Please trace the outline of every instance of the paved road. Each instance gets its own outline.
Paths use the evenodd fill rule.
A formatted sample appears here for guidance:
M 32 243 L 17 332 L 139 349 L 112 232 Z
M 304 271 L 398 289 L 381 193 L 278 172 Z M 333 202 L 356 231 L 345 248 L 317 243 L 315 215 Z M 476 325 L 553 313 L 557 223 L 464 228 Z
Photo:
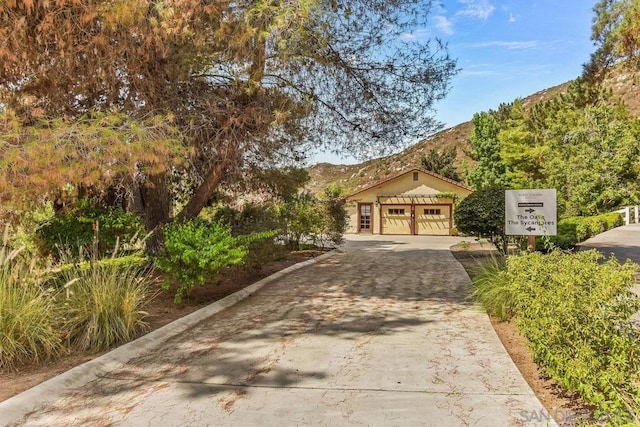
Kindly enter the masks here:
M 598 250 L 606 256 L 613 254 L 621 263 L 628 259 L 640 265 L 640 224 L 629 224 L 631 225 L 621 226 L 595 236 L 580 244 L 581 250 L 594 248 Z M 637 271 L 638 283 L 633 290 L 640 296 L 640 271 Z
M 74 382 L 66 379 L 23 394 L 0 405 L 0 423 L 36 426 L 69 425 L 178 426 L 222 425 L 227 426 L 277 425 L 492 426 L 523 425 L 525 420 L 544 420 L 544 410 L 515 367 L 494 332 L 485 313 L 465 299 L 470 279 L 448 250 L 456 238 L 385 237 L 353 237 L 339 253 L 279 278 L 235 305 L 209 317 L 177 336 L 159 335 L 125 365 L 108 370 L 97 378 L 84 371 L 85 384 L 64 390 Z
M 581 248 L 595 248 L 607 255 L 612 253 L 622 262 L 627 258 L 637 263 L 640 263 L 640 224 L 629 224 L 631 225 L 621 226 L 597 235 L 580 244 Z

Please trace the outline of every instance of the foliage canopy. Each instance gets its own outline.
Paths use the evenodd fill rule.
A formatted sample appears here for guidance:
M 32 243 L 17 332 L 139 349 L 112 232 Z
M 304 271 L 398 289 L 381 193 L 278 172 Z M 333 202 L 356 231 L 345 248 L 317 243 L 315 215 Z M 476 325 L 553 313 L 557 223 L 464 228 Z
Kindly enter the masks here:
M 481 189 L 494 182 L 514 188 L 556 188 L 558 192 L 558 210 L 562 217 L 582 215 L 586 216 L 609 212 L 618 206 L 637 202 L 640 198 L 639 176 L 640 172 L 640 148 L 637 143 L 640 138 L 640 121 L 629 114 L 625 107 L 606 90 L 595 87 L 583 79 L 577 79 L 570 84 L 566 94 L 526 109 L 520 100 L 501 106 L 500 110 L 480 113 L 474 117 L 475 128 L 471 136 L 472 154 L 479 164 L 468 176 L 469 183 Z
M 474 278 L 474 294 L 492 314 L 505 318 L 514 317 L 519 330 L 527 337 L 535 362 L 566 390 L 577 392 L 584 400 L 594 406 L 596 418 L 600 421 L 608 421 L 606 425 L 636 425 L 640 409 L 640 396 L 638 388 L 640 361 L 637 350 L 639 341 L 632 317 L 640 307 L 640 299 L 630 289 L 636 282 L 634 275 L 638 266 L 630 262 L 621 265 L 614 257 L 604 260 L 604 256 L 595 250 L 567 253 L 556 250 L 545 256 L 536 252 L 507 257 L 505 266 L 491 265 Z
M 151 0 L 130 2 L 89 0 L 13 1 L 0 2 L 0 102 L 20 135 L 32 135 L 33 145 L 41 144 L 41 156 L 54 152 L 61 138 L 47 138 L 45 132 L 92 124 L 96 117 L 121 117 L 136 124 L 142 138 L 129 138 L 126 127 L 109 139 L 109 150 L 115 152 L 113 163 L 127 166 L 115 171 L 110 156 L 87 163 L 86 172 L 48 175 L 40 162 L 26 161 L 34 168 L 16 173 L 13 162 L 0 164 L 2 191 L 8 195 L 24 194 L 13 184 L 34 179 L 47 184 L 37 195 L 51 197 L 52 188 L 78 183 L 100 187 L 120 184 L 128 208 L 142 215 L 148 231 L 175 218 L 188 219 L 196 216 L 222 184 L 246 178 L 250 166 L 300 160 L 311 143 L 370 157 L 427 134 L 439 126 L 433 115 L 432 104 L 446 95 L 449 81 L 457 70 L 442 41 L 420 41 L 411 32 L 425 23 L 430 10 L 431 0 L 367 0 L 345 1 L 303 0 L 284 2 L 265 0 L 241 1 Z M 177 213 L 172 204 L 171 181 L 178 171 L 187 176 L 186 202 Z M 92 158 L 101 157 L 107 148 L 98 143 L 84 147 L 73 139 L 62 143 L 71 151 L 86 153 Z M 52 156 L 47 171 L 54 165 L 69 163 L 66 156 Z M 8 145 L 2 149 L 9 157 L 24 147 Z M 146 121 L 158 118 L 166 125 L 158 129 Z M 174 154 L 175 147 L 189 148 Z
M 640 2 L 633 0 L 600 0 L 594 7 L 594 15 L 592 30 L 592 39 L 597 47 L 596 51 L 592 54 L 590 60 L 584 67 L 584 74 L 587 79 L 599 82 L 611 66 L 622 61 L 628 67 L 637 70 L 640 66 Z
M 469 154 L 472 159 L 478 162 L 476 167 L 467 177 L 469 184 L 475 188 L 480 189 L 505 185 L 505 167 L 501 157 L 498 135 L 500 128 L 494 113 L 481 112 L 475 114 L 472 121 L 474 126 L 470 138 L 470 144 L 472 148 Z
M 420 167 L 456 181 L 460 181 L 461 179 L 460 175 L 457 170 L 455 165 L 457 150 L 455 146 L 451 146 L 440 151 L 434 148 L 425 154 L 421 155 Z

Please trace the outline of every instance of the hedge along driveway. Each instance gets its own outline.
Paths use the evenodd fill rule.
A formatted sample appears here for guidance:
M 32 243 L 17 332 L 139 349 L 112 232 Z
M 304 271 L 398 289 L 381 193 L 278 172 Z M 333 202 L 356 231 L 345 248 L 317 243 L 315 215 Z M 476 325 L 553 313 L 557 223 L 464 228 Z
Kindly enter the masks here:
M 352 425 L 517 425 L 527 421 L 546 420 L 543 408 L 520 375 L 492 329 L 486 313 L 466 300 L 470 279 L 447 249 L 462 239 L 454 238 L 355 236 L 345 246 L 344 251 L 275 280 L 246 299 L 173 336 L 164 336 L 122 365 L 70 391 L 30 397 L 31 401 L 42 401 L 31 413 L 14 414 L 14 420 L 28 425 L 83 424 L 152 425 L 300 425 L 313 424 Z M 9 414 L 11 399 L 0 405 L 1 415 Z

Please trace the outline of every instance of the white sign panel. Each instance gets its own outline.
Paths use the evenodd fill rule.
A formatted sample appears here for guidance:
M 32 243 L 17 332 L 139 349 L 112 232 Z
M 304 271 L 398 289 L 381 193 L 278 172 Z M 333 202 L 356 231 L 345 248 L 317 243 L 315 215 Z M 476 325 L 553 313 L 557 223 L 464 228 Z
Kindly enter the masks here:
M 557 235 L 557 224 L 556 189 L 531 189 L 529 190 L 506 190 L 505 199 L 505 229 L 507 235 Z

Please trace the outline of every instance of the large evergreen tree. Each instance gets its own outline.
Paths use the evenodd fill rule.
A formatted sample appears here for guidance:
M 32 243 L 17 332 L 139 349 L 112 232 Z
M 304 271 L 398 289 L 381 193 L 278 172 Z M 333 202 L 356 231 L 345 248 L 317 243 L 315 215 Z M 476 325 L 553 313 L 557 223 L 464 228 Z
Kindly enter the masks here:
M 488 112 L 475 113 L 472 121 L 474 126 L 470 138 L 471 151 L 469 155 L 472 159 L 477 161 L 477 166 L 467 176 L 468 183 L 473 187 L 477 189 L 482 189 L 494 187 L 503 187 L 506 185 L 505 166 L 501 154 L 501 148 L 498 136 L 500 129 L 500 125 L 496 117 L 495 112 Z
M 67 183 L 87 186 L 122 185 L 132 210 L 141 214 L 150 232 L 173 218 L 169 178 L 180 171 L 189 175 L 186 203 L 174 217 L 189 218 L 196 216 L 219 186 L 252 164 L 266 164 L 300 158 L 310 143 L 360 155 L 381 153 L 430 133 L 440 125 L 433 117 L 432 104 L 445 96 L 456 65 L 439 39 L 423 43 L 406 36 L 426 23 L 431 0 L 300 0 L 283 2 L 270 0 L 223 1 L 177 0 L 112 1 L 102 0 L 10 0 L 0 2 L 0 105 L 12 126 L 11 143 L 2 150 L 18 150 L 30 173 L 15 170 L 15 163 L 0 162 L 0 189 L 6 198 L 25 195 L 23 184 L 51 169 L 64 167 L 72 172 L 77 164 L 72 157 L 58 156 L 55 143 L 42 134 L 37 145 L 53 144 L 46 167 L 38 171 L 35 152 L 24 143 L 37 141 L 40 130 L 58 127 L 63 130 L 96 125 L 96 117 L 118 115 L 125 125 L 112 127 L 111 132 L 127 129 L 141 138 L 156 131 L 158 149 L 130 150 L 127 172 L 111 170 L 108 155 L 98 170 L 87 176 L 65 174 L 63 179 L 41 179 L 40 196 L 49 194 Z M 101 157 L 107 148 L 73 143 L 66 146 Z M 131 148 L 137 140 L 125 136 L 111 139 L 109 143 Z
M 434 148 L 421 156 L 420 166 L 425 169 L 454 180 L 458 181 L 462 180 L 455 165 L 457 154 L 457 150 L 455 146 L 450 147 L 439 150 Z
M 584 68 L 584 74 L 590 81 L 600 81 L 610 67 L 618 62 L 623 61 L 625 65 L 637 70 L 640 66 L 640 2 L 636 0 L 601 0 L 594 6 L 594 15 L 592 30 L 592 39 L 595 43 L 597 48 Z

